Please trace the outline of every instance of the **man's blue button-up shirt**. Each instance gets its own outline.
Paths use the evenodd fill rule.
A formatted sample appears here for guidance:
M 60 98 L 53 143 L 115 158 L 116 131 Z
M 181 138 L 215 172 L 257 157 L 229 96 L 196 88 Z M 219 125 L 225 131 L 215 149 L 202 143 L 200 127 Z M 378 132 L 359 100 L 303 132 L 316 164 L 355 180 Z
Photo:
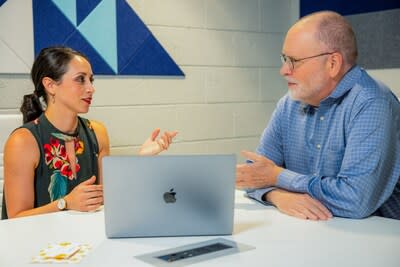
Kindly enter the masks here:
M 400 103 L 391 91 L 382 84 L 373 79 L 360 67 L 354 66 L 344 77 L 329 97 L 323 100 L 318 107 L 309 106 L 293 100 L 287 95 L 280 100 L 268 126 L 264 131 L 257 149 L 257 153 L 265 156 L 286 169 L 278 177 L 276 186 L 290 191 L 307 193 L 322 203 L 336 216 L 355 218 L 362 218 L 375 213 L 387 217 L 400 219 Z M 260 201 L 263 194 L 272 188 L 247 191 L 249 196 Z

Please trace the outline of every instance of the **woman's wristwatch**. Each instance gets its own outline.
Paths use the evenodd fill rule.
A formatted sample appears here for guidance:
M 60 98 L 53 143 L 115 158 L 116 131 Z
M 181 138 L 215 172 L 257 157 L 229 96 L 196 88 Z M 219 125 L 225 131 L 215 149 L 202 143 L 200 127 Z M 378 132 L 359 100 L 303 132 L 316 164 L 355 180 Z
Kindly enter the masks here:
M 67 208 L 67 204 L 65 199 L 64 198 L 60 198 L 57 202 L 57 208 L 60 210 L 65 210 Z

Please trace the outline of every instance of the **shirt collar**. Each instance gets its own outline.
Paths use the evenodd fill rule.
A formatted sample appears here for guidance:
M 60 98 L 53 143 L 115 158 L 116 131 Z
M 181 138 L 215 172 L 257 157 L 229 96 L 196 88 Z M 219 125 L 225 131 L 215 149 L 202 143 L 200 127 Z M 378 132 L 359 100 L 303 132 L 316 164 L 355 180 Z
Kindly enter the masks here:
M 355 65 L 346 73 L 342 79 L 338 84 L 331 94 L 320 102 L 320 105 L 325 104 L 333 103 L 344 96 L 346 93 L 352 89 L 357 81 L 361 75 L 362 70 L 359 66 Z M 303 103 L 301 106 L 302 112 L 306 114 L 313 114 L 318 107 Z
M 347 72 L 330 95 L 326 98 L 321 101 L 321 104 L 326 103 L 332 103 L 341 98 L 351 90 L 359 79 L 361 75 L 362 70 L 359 66 L 355 65 Z

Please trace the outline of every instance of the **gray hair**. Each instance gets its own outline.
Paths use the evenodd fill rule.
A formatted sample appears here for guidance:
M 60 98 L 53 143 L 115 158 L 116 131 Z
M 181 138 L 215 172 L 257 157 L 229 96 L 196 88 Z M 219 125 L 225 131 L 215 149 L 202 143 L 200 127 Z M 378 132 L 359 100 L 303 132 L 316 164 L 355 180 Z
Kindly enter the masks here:
M 356 64 L 357 56 L 358 55 L 356 38 L 353 30 L 350 24 L 344 17 L 339 14 L 335 12 L 329 11 L 320 11 L 308 15 L 300 19 L 300 21 L 309 20 L 316 20 L 317 22 L 316 27 L 317 25 L 316 35 L 317 33 L 317 39 L 323 43 L 332 51 L 336 51 L 341 53 L 344 58 L 344 62 L 351 66 Z

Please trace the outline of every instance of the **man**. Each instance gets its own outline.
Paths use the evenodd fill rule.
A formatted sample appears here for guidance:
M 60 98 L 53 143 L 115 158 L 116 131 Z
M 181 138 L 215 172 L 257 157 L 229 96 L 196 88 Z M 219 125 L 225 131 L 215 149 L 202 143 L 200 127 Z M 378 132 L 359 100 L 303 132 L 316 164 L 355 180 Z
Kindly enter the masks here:
M 282 66 L 279 73 L 287 80 L 289 93 L 280 100 L 268 126 L 264 131 L 256 154 L 251 152 L 242 152 L 253 163 L 237 165 L 237 187 L 247 190 L 248 196 L 267 204 L 271 203 L 284 213 L 304 219 L 319 220 L 326 220 L 333 216 L 360 218 L 375 215 L 400 219 L 400 103 L 391 91 L 382 84 L 374 80 L 362 69 L 356 65 L 357 51 L 355 36 L 351 27 L 342 16 L 333 12 L 325 11 L 312 14 L 301 19 L 288 30 L 282 49 Z

